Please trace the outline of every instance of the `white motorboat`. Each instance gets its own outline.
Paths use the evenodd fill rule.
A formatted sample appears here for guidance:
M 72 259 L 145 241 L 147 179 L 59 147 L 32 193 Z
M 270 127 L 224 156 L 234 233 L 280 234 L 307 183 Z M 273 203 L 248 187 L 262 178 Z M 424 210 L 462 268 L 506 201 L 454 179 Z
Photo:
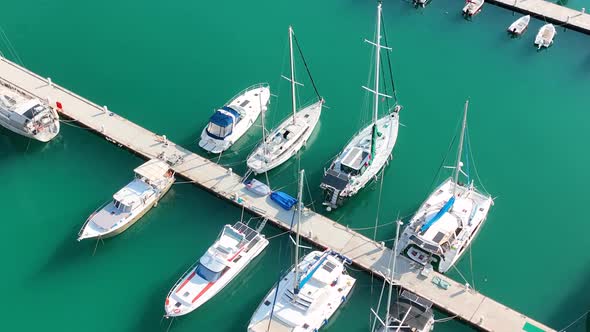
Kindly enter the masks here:
M 316 127 L 322 111 L 323 99 L 318 95 L 318 101 L 297 110 L 296 85 L 300 83 L 295 81 L 293 46 L 294 33 L 292 27 L 289 27 L 290 60 L 291 76 L 289 80 L 291 84 L 292 108 L 293 115 L 287 118 L 275 129 L 266 135 L 263 121 L 263 140 L 253 151 L 247 159 L 247 165 L 250 170 L 257 174 L 266 172 L 284 163 L 294 155 L 304 146 Z
M 461 159 L 465 134 L 468 104 L 467 100 L 465 108 L 456 164 L 454 168 L 454 175 L 439 186 L 427 199 L 412 218 L 409 224 L 403 231 L 398 249 L 398 254 L 402 254 L 430 270 L 431 266 L 439 272 L 445 273 L 455 264 L 466 250 L 481 229 L 485 221 L 492 203 L 492 199 L 489 194 L 484 194 L 475 188 L 473 181 L 469 182 L 469 177 L 468 173 L 463 172 Z M 459 174 L 468 177 L 465 184 L 459 182 Z
M 228 284 L 256 257 L 265 249 L 269 242 L 261 233 L 238 221 L 235 225 L 225 225 L 221 233 L 215 242 L 207 251 L 183 276 L 174 286 L 165 299 L 165 317 L 174 317 L 187 314 L 198 308 L 217 294 Z
M 471 17 L 476 15 L 480 12 L 485 1 L 483 0 L 467 0 L 465 5 L 463 8 L 462 12 L 465 17 Z
M 521 17 L 514 22 L 508 27 L 507 31 L 511 34 L 517 36 L 522 35 L 526 30 L 527 29 L 530 22 L 530 15 L 526 15 Z
M 350 263 L 349 259 L 339 254 L 329 250 L 323 252 L 313 251 L 299 261 L 299 229 L 303 204 L 301 203 L 303 183 L 303 171 L 301 171 L 299 190 L 298 216 L 295 246 L 295 267 L 280 279 L 265 297 L 253 315 L 248 326 L 248 332 L 294 332 L 317 331 L 324 326 L 348 296 L 356 280 L 347 274 L 345 266 Z
M 376 42 L 369 42 L 376 47 L 375 56 L 374 89 L 364 88 L 374 95 L 374 102 L 372 112 L 373 117 L 372 122 L 353 137 L 343 150 L 332 162 L 330 166 L 324 173 L 324 177 L 320 186 L 324 191 L 325 200 L 323 204 L 330 210 L 342 205 L 344 199 L 353 196 L 369 182 L 376 177 L 378 172 L 387 164 L 390 158 L 398 136 L 400 105 L 396 103 L 395 90 L 393 94 L 395 101 L 394 105 L 379 119 L 379 98 L 392 98 L 391 96 L 381 93 L 379 89 L 381 83 L 380 79 L 381 47 L 390 50 L 386 45 L 381 45 L 381 22 L 382 6 L 379 2 L 377 11 Z
M 59 132 L 60 128 L 59 117 L 56 111 L 44 102 L 36 98 L 31 98 L 20 93 L 3 83 L 0 87 L 0 125 L 13 132 L 42 142 L 47 142 L 54 138 Z
M 207 127 L 203 129 L 199 145 L 200 147 L 209 152 L 218 154 L 226 150 L 239 140 L 254 123 L 262 112 L 266 112 L 270 97 L 270 90 L 267 84 L 260 83 L 249 87 L 235 96 L 213 114 Z
M 534 44 L 540 49 L 544 47 L 546 48 L 550 47 L 553 43 L 554 38 L 556 34 L 556 30 L 553 24 L 544 24 L 539 30 L 536 36 Z
M 79 233 L 78 241 L 91 238 L 106 238 L 118 235 L 130 227 L 154 206 L 170 188 L 174 181 L 174 172 L 166 162 L 157 159 L 153 159 L 134 169 L 135 177 L 130 183 L 113 195 L 113 200 L 107 203 L 92 214 L 86 221 Z

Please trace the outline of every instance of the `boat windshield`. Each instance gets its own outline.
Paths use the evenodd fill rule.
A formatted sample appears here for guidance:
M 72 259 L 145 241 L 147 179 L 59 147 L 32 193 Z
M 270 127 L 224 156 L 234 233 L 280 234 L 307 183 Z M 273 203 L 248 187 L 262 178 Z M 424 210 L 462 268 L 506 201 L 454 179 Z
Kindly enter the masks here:
M 240 242 L 244 239 L 244 235 L 239 233 L 235 230 L 229 226 L 225 226 L 227 227 L 224 227 L 223 235 L 227 236 L 235 240 L 239 243 Z
M 119 201 L 115 199 L 113 201 L 114 207 L 122 212 L 129 212 L 131 209 L 131 207 L 127 206 Z
M 215 138 L 224 138 L 231 134 L 232 132 L 232 124 L 230 124 L 226 126 L 221 126 L 212 122 L 210 122 L 208 127 L 207 129 L 207 133 L 211 136 Z
M 200 263 L 199 263 L 197 267 L 196 268 L 196 272 L 200 277 L 209 282 L 213 282 L 217 281 L 220 277 L 222 273 L 222 271 L 216 272 L 211 270 Z
M 32 119 L 38 114 L 45 110 L 45 108 L 39 104 L 37 104 L 22 114 L 27 118 L 30 119 Z

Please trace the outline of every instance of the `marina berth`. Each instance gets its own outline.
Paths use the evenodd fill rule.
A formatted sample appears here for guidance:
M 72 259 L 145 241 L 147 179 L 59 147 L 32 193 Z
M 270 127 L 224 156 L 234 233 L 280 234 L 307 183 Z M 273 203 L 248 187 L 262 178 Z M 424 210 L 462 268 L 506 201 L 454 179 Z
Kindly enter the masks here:
M 42 142 L 48 142 L 58 135 L 60 128 L 59 117 L 56 111 L 44 102 L 36 98 L 31 98 L 19 93 L 6 84 L 0 85 L 0 125 L 13 132 L 32 139 Z
M 270 90 L 268 84 L 261 83 L 249 87 L 234 97 L 212 115 L 207 126 L 203 129 L 199 143 L 200 147 L 209 152 L 217 154 L 222 152 L 228 149 L 242 137 L 251 127 L 258 118 L 261 112 L 266 112 L 270 98 Z
M 182 276 L 169 293 L 165 301 L 165 317 L 175 317 L 185 315 L 195 310 L 221 291 L 230 282 L 256 257 L 268 246 L 268 240 L 257 230 L 251 228 L 242 222 L 238 222 L 234 225 L 225 225 L 221 233 L 215 242 L 199 260 Z
M 123 188 L 113 195 L 113 199 L 101 207 L 90 216 L 85 223 L 79 233 L 78 241 L 91 238 L 106 238 L 118 235 L 130 227 L 154 206 L 168 192 L 174 181 L 174 172 L 166 162 L 157 159 L 153 159 L 134 169 L 135 178 Z

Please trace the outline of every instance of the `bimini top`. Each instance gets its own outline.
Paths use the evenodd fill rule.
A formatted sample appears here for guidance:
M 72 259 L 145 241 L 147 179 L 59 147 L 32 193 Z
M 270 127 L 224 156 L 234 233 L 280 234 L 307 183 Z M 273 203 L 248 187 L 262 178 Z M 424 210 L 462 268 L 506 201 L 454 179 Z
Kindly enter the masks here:
M 224 106 L 215 112 L 210 118 L 210 122 L 217 125 L 221 127 L 226 127 L 232 124 L 237 119 L 240 117 L 240 113 L 232 108 L 228 106 Z
M 168 172 L 170 168 L 168 164 L 162 160 L 156 159 L 152 159 L 138 167 L 133 171 L 138 175 L 146 178 L 151 182 L 155 182 L 160 180 L 165 177 L 166 173 Z

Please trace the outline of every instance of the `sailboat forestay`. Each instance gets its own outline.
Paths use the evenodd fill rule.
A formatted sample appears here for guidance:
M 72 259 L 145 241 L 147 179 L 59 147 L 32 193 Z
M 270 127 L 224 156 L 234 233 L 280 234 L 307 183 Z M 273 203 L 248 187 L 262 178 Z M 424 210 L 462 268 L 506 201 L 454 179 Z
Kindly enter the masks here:
M 330 318 L 347 298 L 356 280 L 347 274 L 345 265 L 350 263 L 349 259 L 329 249 L 323 252 L 314 251 L 306 255 L 301 261 L 299 260 L 300 240 L 299 234 L 303 208 L 302 198 L 304 175 L 303 169 L 300 173 L 295 246 L 295 264 L 291 271 L 280 279 L 262 301 L 253 315 L 248 326 L 248 332 L 290 332 L 317 331 L 328 322 Z
M 375 79 L 373 89 L 363 86 L 363 88 L 374 95 L 372 118 L 372 122 L 355 135 L 341 152 L 332 162 L 330 166 L 325 172 L 324 177 L 320 186 L 324 191 L 325 200 L 323 204 L 330 210 L 336 208 L 341 205 L 345 199 L 354 195 L 367 184 L 370 180 L 375 178 L 377 174 L 388 162 L 397 139 L 399 124 L 399 112 L 402 108 L 397 102 L 394 90 L 393 97 L 396 102 L 386 115 L 379 117 L 380 98 L 393 98 L 380 92 L 381 54 L 381 49 L 392 50 L 390 48 L 381 44 L 382 4 L 378 3 L 377 9 L 376 42 L 366 41 L 376 47 L 374 75 Z
M 456 163 L 453 176 L 440 185 L 428 198 L 412 218 L 409 224 L 404 230 L 400 239 L 399 254 L 405 255 L 412 260 L 426 267 L 431 266 L 439 272 L 445 273 L 456 263 L 474 239 L 485 221 L 490 208 L 493 203 L 491 196 L 481 192 L 474 187 L 473 181 L 470 182 L 468 173 L 463 172 L 461 159 L 465 138 L 469 100 L 465 104 L 461 133 Z M 464 185 L 459 180 L 460 174 L 468 178 Z M 469 163 L 469 157 L 465 160 Z
M 295 37 L 293 29 L 290 25 L 289 30 L 290 62 L 290 70 L 291 74 L 290 78 L 285 78 L 291 83 L 292 109 L 293 114 L 284 120 L 279 126 L 264 137 L 262 142 L 254 149 L 247 159 L 247 167 L 256 174 L 260 174 L 268 171 L 284 163 L 294 155 L 304 146 L 316 127 L 320 117 L 324 100 L 316 92 L 318 100 L 316 102 L 297 110 L 296 95 L 296 85 L 302 85 L 295 80 L 295 69 L 293 49 L 293 41 Z M 315 89 L 315 85 L 308 69 L 308 74 Z M 295 39 L 300 54 L 303 55 L 296 39 Z

